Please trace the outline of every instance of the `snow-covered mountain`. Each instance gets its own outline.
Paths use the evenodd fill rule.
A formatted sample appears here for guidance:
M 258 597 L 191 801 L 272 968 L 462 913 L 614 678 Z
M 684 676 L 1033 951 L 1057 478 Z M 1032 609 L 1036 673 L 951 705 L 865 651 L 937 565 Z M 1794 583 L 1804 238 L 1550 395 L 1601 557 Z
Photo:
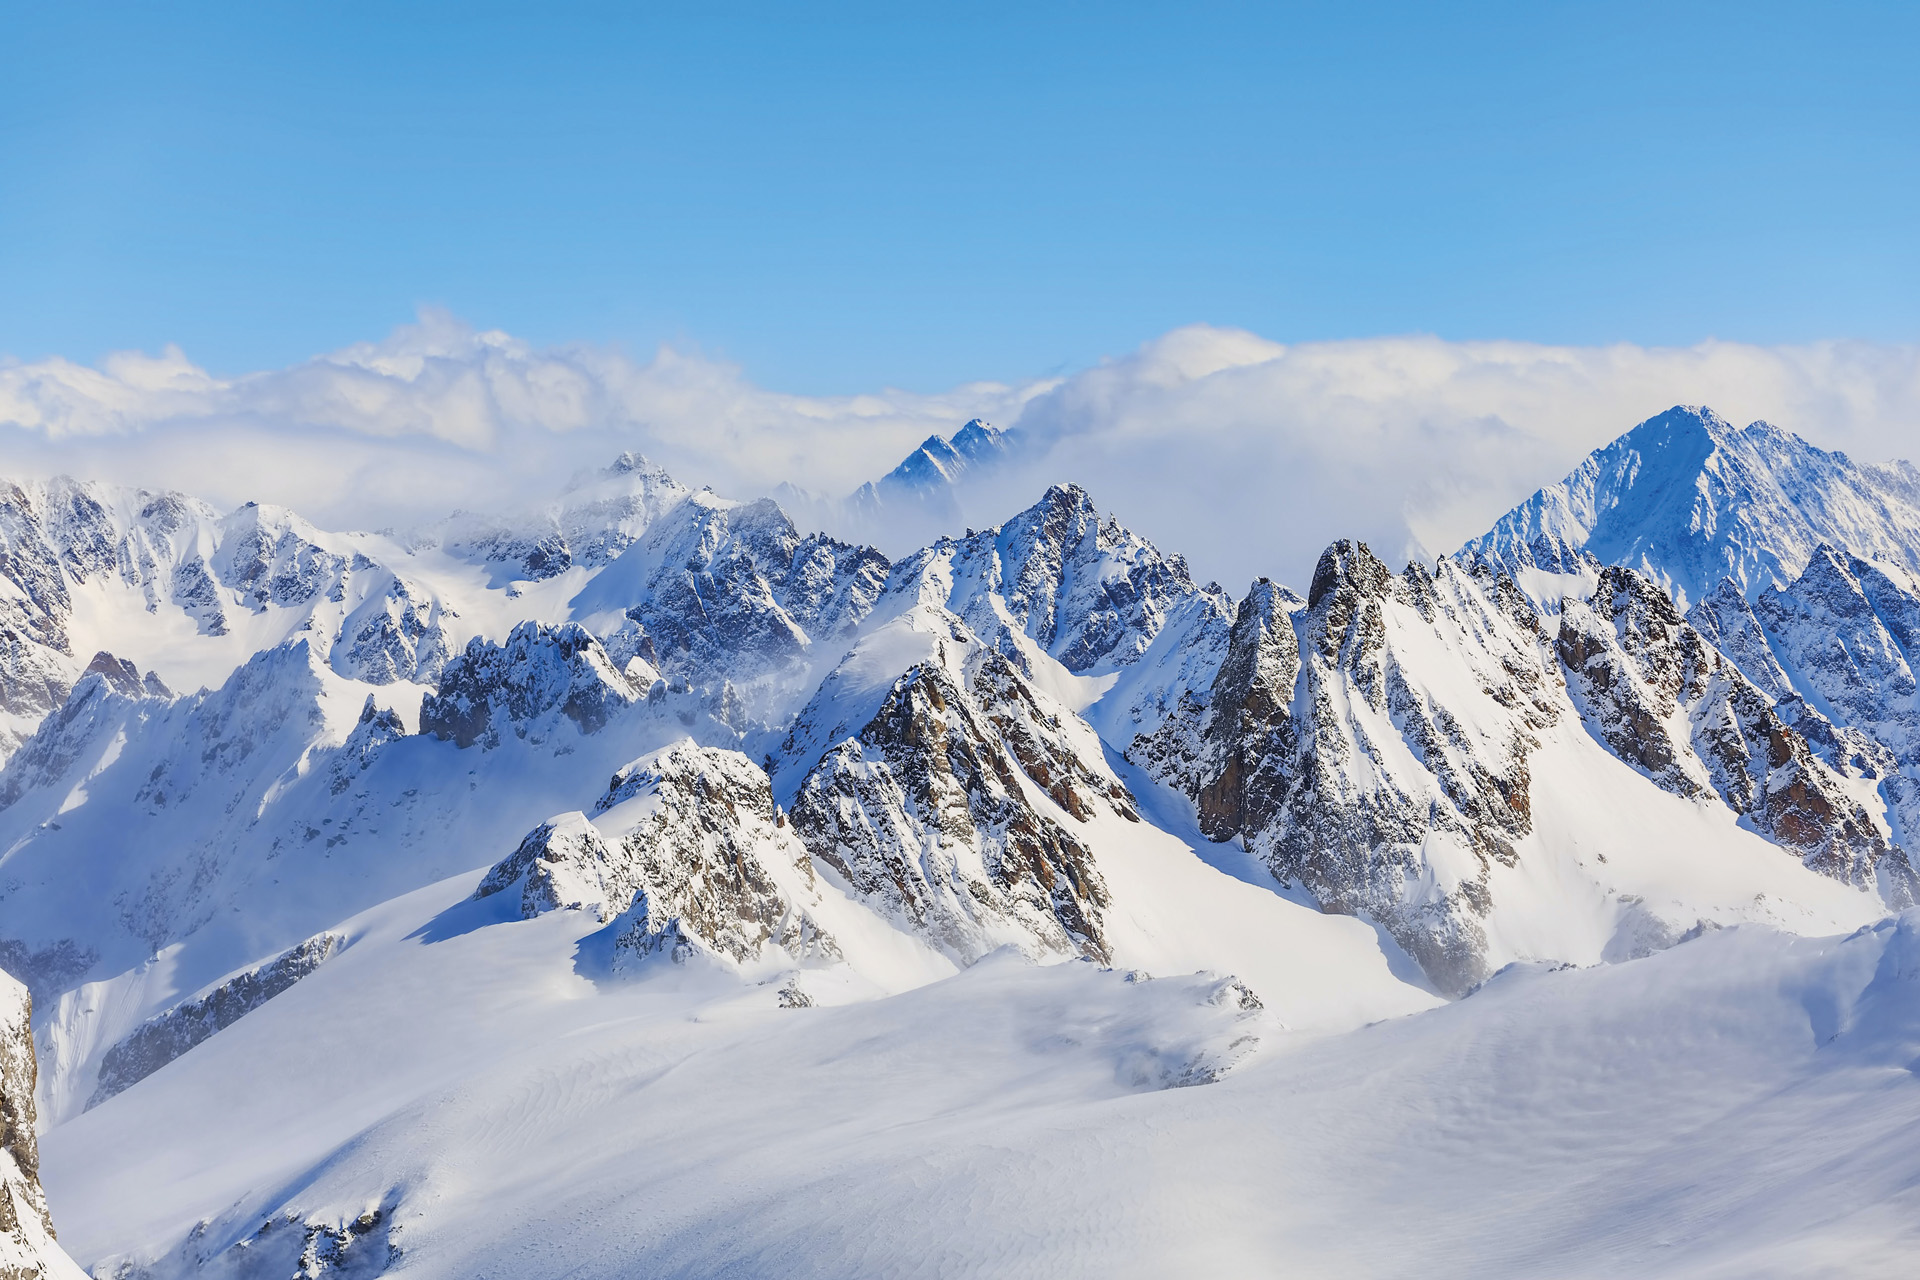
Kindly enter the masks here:
M 1858 780 L 1854 789 L 1893 843 L 1909 846 L 1920 825 L 1920 704 L 1914 700 L 1916 662 L 1920 662 L 1920 471 L 1905 460 L 1864 466 L 1763 422 L 1736 429 L 1707 409 L 1678 407 L 1646 422 L 1593 454 L 1562 483 L 1540 491 L 1459 552 L 1459 560 L 1509 574 L 1547 609 L 1558 610 L 1561 598 L 1608 592 L 1601 565 L 1630 568 L 1666 589 L 1693 628 L 1753 686 L 1741 699 L 1770 705 L 1831 771 Z
M 1012 468 L 1027 452 L 1028 439 L 1019 429 L 1003 430 L 974 418 L 949 437 L 936 434 L 927 438 L 886 474 L 844 495 L 820 494 L 781 484 L 770 496 L 797 521 L 805 525 L 830 530 L 845 538 L 874 543 L 901 554 L 943 536 L 956 536 L 969 521 L 969 514 L 991 507 Z
M 1920 589 L 1902 467 L 1860 468 L 1773 431 L 1677 411 L 1634 431 L 1455 558 L 1393 570 L 1358 542 L 1330 546 L 1303 594 L 1261 578 L 1238 601 L 1062 484 L 1007 521 L 899 557 L 804 530 L 779 504 L 691 491 L 632 454 L 519 515 L 462 514 L 383 534 L 325 532 L 292 513 L 60 480 L 6 490 L 0 666 L 14 737 L 0 773 L 0 964 L 32 988 L 49 1206 L 75 1256 L 113 1277 L 449 1274 L 765 1273 L 903 1269 L 1164 1272 L 1177 1256 L 1252 1275 L 1313 1254 L 1303 1217 L 1258 1240 L 1215 1211 L 1156 1207 L 1152 1181 L 1086 1167 L 1141 1118 L 1232 1154 L 1193 1185 L 1253 1206 L 1315 1185 L 1268 1168 L 1408 1144 L 1405 1130 L 1348 1082 L 1389 1070 L 1451 1124 L 1516 1088 L 1503 1053 L 1607 1062 L 1605 1081 L 1539 1096 L 1562 1119 L 1637 1095 L 1645 1063 L 1608 1037 L 1656 1037 L 1702 999 L 1733 1001 L 1730 1023 L 1688 1023 L 1701 1053 L 1764 1052 L 1769 1067 L 1698 1061 L 1668 1123 L 1738 1126 L 1726 1098 L 1798 1082 L 1806 1101 L 1768 1114 L 1798 1124 L 1920 1037 L 1920 971 L 1910 961 L 1920 786 Z M 1439 1178 L 1391 1197 L 1471 1234 L 1523 1230 L 1507 1272 L 1533 1275 L 1571 1223 L 1492 1195 L 1464 1212 Z M 1475 1160 L 1593 1136 L 1547 1122 L 1464 1148 Z M 1026 1204 L 1047 1183 L 1089 1222 L 1135 1222 L 1089 1241 Z M 1275 1120 L 1301 1088 L 1334 1106 L 1319 1138 Z M 1352 1247 L 1356 1274 L 1403 1274 L 1410 1244 Z M 1912 1186 L 1912 1159 L 1891 1153 L 1857 1166 L 1861 1186 Z M 942 446 L 971 465 L 1006 443 L 973 423 Z M 1847 1047 L 1822 1059 L 1787 1050 L 1796 1020 Z M 1779 1221 L 1807 1221 L 1805 1192 L 1760 1195 Z M 1920 1125 L 1920 1098 L 1887 1097 L 1884 1124 Z M 936 1235 L 891 1228 L 911 1194 Z M 1381 1198 L 1346 1175 L 1342 1215 Z M 960 474 L 929 442 L 926 483 Z M 1867 1234 L 1899 1255 L 1895 1214 Z M 1779 1138 L 1811 1160 L 1818 1129 Z
M 852 511 L 878 519 L 887 507 L 902 503 L 930 505 L 944 511 L 951 506 L 953 488 L 967 479 L 992 470 L 1016 449 L 1019 437 L 975 418 L 949 438 L 932 435 L 880 480 L 864 484 L 847 499 Z
M 1527 583 L 1529 571 L 1576 575 L 1590 561 L 1634 568 L 1666 588 L 1685 610 L 1729 577 L 1750 600 L 1769 587 L 1784 587 L 1801 574 L 1823 543 L 1920 573 L 1920 471 L 1911 463 L 1857 464 L 1842 453 L 1820 450 L 1788 431 L 1760 421 L 1738 429 L 1707 408 L 1679 406 L 1648 420 L 1593 454 L 1561 482 L 1538 491 L 1460 553 Z
M 305 639 L 336 674 L 370 684 L 434 684 L 448 655 L 472 637 L 524 620 L 564 614 L 564 601 L 690 493 L 643 459 L 627 454 L 543 508 L 498 519 L 459 514 L 408 535 L 324 532 L 287 510 L 249 504 L 226 516 L 188 495 L 58 480 L 0 487 L 0 753 L 9 752 L 71 689 L 100 653 L 131 662 L 167 687 L 185 690 L 217 685 L 254 655 L 296 637 Z

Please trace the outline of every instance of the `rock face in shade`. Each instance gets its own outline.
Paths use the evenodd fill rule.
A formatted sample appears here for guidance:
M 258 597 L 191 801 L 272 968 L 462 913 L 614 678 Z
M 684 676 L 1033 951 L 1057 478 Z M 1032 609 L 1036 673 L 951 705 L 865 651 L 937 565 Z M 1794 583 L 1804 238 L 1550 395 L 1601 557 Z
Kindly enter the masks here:
M 1416 564 L 1395 576 L 1362 543 L 1340 542 L 1324 553 L 1305 601 L 1267 582 L 1256 583 L 1236 612 L 1228 649 L 1208 693 L 1136 747 L 1135 757 L 1192 797 L 1203 832 L 1217 841 L 1238 837 L 1286 882 L 1304 886 L 1328 909 L 1369 916 L 1388 929 L 1443 990 L 1462 990 L 1483 976 L 1481 919 L 1491 907 L 1487 869 L 1516 862 L 1516 843 L 1531 827 L 1529 756 L 1539 745 L 1537 733 L 1563 716 L 1564 697 L 1532 608 L 1514 592 L 1443 561 L 1433 574 Z
M 502 645 L 477 637 L 447 666 L 438 691 L 424 698 L 421 715 L 421 731 L 454 741 L 459 747 L 497 745 L 505 733 L 521 736 L 560 717 L 569 721 L 582 733 L 595 733 L 621 710 L 645 698 L 659 676 L 641 659 L 633 658 L 620 670 L 599 640 L 577 623 L 553 628 L 531 622 L 519 624 Z
M 4 972 L 0 974 L 0 1280 L 82 1280 L 83 1274 L 58 1245 L 39 1176 L 35 1097 L 37 1070 L 30 1024 L 31 1002 L 26 988 Z
M 87 1105 L 91 1108 L 138 1082 L 294 985 L 335 954 L 343 940 L 331 933 L 312 938 L 270 961 L 227 980 L 203 996 L 177 1006 L 152 1019 L 109 1049 L 103 1057 L 96 1088 Z
M 1911 901 L 1911 875 L 1904 856 L 1893 854 L 1888 827 L 1862 803 L 1857 782 L 1820 760 L 1802 733 L 1778 713 L 1773 700 L 1686 622 L 1667 593 L 1630 569 L 1608 567 L 1589 601 L 1569 601 L 1562 610 L 1556 646 L 1577 704 L 1598 738 L 1666 791 L 1688 797 L 1713 793 L 1774 842 L 1800 853 L 1809 866 L 1837 879 L 1871 886 L 1886 859 L 1893 902 Z

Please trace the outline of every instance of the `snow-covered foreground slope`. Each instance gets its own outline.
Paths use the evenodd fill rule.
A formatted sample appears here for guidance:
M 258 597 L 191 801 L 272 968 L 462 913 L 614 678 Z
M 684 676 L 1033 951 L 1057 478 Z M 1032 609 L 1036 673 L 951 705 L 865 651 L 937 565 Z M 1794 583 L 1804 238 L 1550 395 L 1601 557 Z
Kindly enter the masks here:
M 291 1276 L 304 1251 L 351 1275 L 500 1276 L 993 1274 L 1471 1276 L 1904 1275 L 1920 1242 L 1920 1079 L 1920 914 L 1827 940 L 1796 938 L 1754 926 L 1710 933 L 1644 960 L 1583 970 L 1521 967 L 1456 1004 L 1356 1028 L 1353 1022 L 1405 1008 L 1378 988 L 1349 988 L 1336 1020 L 1269 996 L 1262 1010 L 1217 978 L 1133 975 L 1077 961 L 1037 968 L 1002 954 L 946 980 L 881 999 L 782 1008 L 775 982 L 743 989 L 727 975 L 663 963 L 626 982 L 596 984 L 576 972 L 577 914 L 514 921 L 464 898 L 466 881 L 420 891 L 348 924 L 342 957 L 177 1064 L 49 1135 L 45 1173 L 72 1249 L 116 1275 Z M 1317 983 L 1351 983 L 1356 971 L 1333 967 Z

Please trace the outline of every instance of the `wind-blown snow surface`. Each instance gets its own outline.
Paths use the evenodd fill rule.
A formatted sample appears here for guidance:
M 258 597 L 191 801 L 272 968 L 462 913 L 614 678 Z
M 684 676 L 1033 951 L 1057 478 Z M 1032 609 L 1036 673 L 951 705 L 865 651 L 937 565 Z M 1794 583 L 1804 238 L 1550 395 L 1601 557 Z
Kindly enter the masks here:
M 464 879 L 392 902 L 348 926 L 356 940 L 338 961 L 145 1083 L 58 1130 L 45 1170 L 69 1246 L 88 1259 L 163 1256 L 143 1274 L 289 1275 L 302 1248 L 333 1247 L 344 1274 L 397 1260 L 418 1277 L 799 1275 L 1900 1276 L 1920 1243 L 1920 913 L 1834 939 L 1798 939 L 1752 925 L 1708 934 L 1645 960 L 1584 970 L 1517 968 L 1457 1004 L 1335 1035 L 1279 1029 L 1291 1009 L 1244 1010 L 1204 977 L 1137 980 L 1081 962 L 1035 968 L 1007 955 L 888 999 L 781 1009 L 771 984 L 744 991 L 727 976 L 665 966 L 640 981 L 598 989 L 572 969 L 578 916 L 499 922 L 464 897 Z M 1236 1056 L 1234 1069 L 1204 1088 L 1167 1088 Z

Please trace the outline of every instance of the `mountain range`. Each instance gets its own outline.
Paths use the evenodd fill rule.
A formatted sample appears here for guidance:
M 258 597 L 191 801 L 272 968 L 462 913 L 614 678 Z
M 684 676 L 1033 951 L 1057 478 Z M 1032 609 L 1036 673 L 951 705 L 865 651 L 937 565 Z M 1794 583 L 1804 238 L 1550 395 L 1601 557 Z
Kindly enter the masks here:
M 1849 1111 L 1863 1075 L 1919 1054 L 1920 470 L 1822 451 L 1779 428 L 1677 407 L 1634 428 L 1448 557 L 1394 569 L 1358 541 L 1330 545 L 1302 592 L 1262 578 L 1230 594 L 1061 484 L 997 527 L 941 537 L 904 558 L 806 530 L 776 501 L 732 502 L 627 454 L 537 506 L 395 531 L 327 532 L 291 511 L 64 479 L 0 485 L 0 964 L 21 983 L 0 1052 L 7 1131 L 0 1274 L 72 1275 L 50 1232 L 98 1276 L 551 1275 L 963 1272 L 1268 1274 L 1284 1259 L 1361 1274 L 1406 1274 L 1441 1230 L 1425 1274 L 1536 1274 L 1585 1238 L 1599 1274 L 1759 1273 L 1760 1242 L 1822 1240 L 1858 1275 L 1909 1253 L 1920 1105 L 1910 1073 Z M 943 510 L 953 485 L 1018 444 L 978 421 L 923 446 L 852 502 Z M 1750 1168 L 1759 1133 L 1831 1176 L 1743 1181 L 1742 1213 L 1716 1212 L 1698 1188 Z M 1701 1228 L 1664 1254 L 1638 1234 L 1633 1179 L 1662 1185 Z M 1529 1152 L 1587 1150 L 1616 1175 L 1580 1190 Z M 1410 1226 L 1375 1240 L 1364 1225 L 1392 1203 Z M 1835 1126 L 1864 1125 L 1875 1141 L 1830 1151 Z M 1727 1140 L 1677 1151 L 1669 1135 L 1718 1129 Z M 1639 1118 L 1612 1133 L 1590 1119 L 1626 1106 Z M 1286 1123 L 1297 1097 L 1319 1099 L 1315 1123 Z

